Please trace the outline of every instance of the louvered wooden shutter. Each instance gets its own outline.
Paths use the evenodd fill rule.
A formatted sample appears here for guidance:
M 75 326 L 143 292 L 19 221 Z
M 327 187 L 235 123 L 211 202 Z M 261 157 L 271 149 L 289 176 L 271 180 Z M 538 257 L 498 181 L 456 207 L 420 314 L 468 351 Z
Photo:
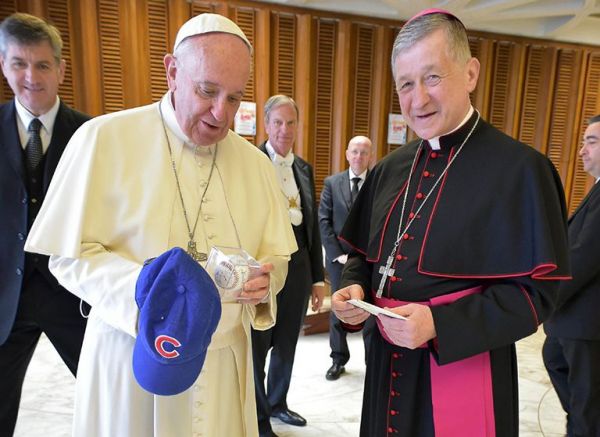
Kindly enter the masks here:
M 516 44 L 511 42 L 499 41 L 496 45 L 494 64 L 492 75 L 490 108 L 489 121 L 496 127 L 511 136 L 515 136 L 513 130 L 514 113 L 518 110 L 517 99 L 515 99 L 514 92 L 519 80 L 519 66 L 516 59 L 518 56 Z
M 122 67 L 124 63 L 121 56 L 119 13 L 119 2 L 116 0 L 98 0 L 97 6 L 98 10 L 97 13 L 99 24 L 100 45 L 102 80 L 102 85 L 104 104 L 104 112 L 108 113 L 124 109 L 123 76 Z
M 555 165 L 565 186 L 567 186 L 567 179 L 569 172 L 569 162 L 572 150 L 576 150 L 579 140 L 575 127 L 577 111 L 572 110 L 578 106 L 578 98 L 580 93 L 579 80 L 581 70 L 582 54 L 580 50 L 564 50 L 559 50 L 556 65 L 556 76 L 554 80 L 554 86 L 550 119 L 547 123 L 549 131 L 546 154 Z M 545 83 L 541 85 L 547 87 Z
M 354 56 L 354 93 L 352 105 L 352 136 L 359 135 L 370 136 L 370 118 L 372 104 L 371 99 L 373 94 L 372 87 L 373 68 L 375 52 L 374 41 L 374 30 L 373 26 L 361 25 L 357 25 L 357 42 Z
M 295 99 L 295 70 L 296 38 L 296 20 L 295 15 L 289 14 L 278 13 L 272 15 L 273 25 L 272 52 L 272 68 L 274 80 L 274 94 L 283 94 Z
M 256 11 L 251 8 L 235 8 L 234 20 L 242 30 L 253 47 L 255 46 L 256 22 Z M 256 98 L 255 81 L 255 75 L 254 60 L 251 65 L 250 74 L 244 93 L 243 101 L 255 102 Z M 243 137 L 253 144 L 256 142 L 256 136 L 245 136 Z
M 147 0 L 147 32 L 150 61 L 150 92 L 152 101 L 158 101 L 168 89 L 165 70 L 163 61 L 165 54 L 170 53 L 172 48 L 168 47 L 168 9 L 166 0 Z
M 214 13 L 215 11 L 215 6 L 207 2 L 195 1 L 192 2 L 191 13 L 191 17 L 198 15 L 202 13 Z
M 323 181 L 330 173 L 333 138 L 333 99 L 336 46 L 336 22 L 324 19 L 318 19 L 316 26 L 316 78 L 314 102 L 315 124 L 313 146 L 313 158 L 316 188 L 318 198 L 323 185 Z
M 71 33 L 69 23 L 70 12 L 69 7 L 69 2 L 57 0 L 48 0 L 49 20 L 50 22 L 59 29 L 63 42 L 62 57 L 66 63 L 66 70 L 63 83 L 60 87 L 59 94 L 62 101 L 72 107 L 75 107 L 75 100 L 73 82 L 73 69 L 71 43 Z
M 522 83 L 523 91 L 522 107 L 520 115 L 518 139 L 545 154 L 547 143 L 547 138 L 545 130 L 549 116 L 551 92 L 547 84 L 552 83 L 554 72 L 554 60 L 553 51 L 544 46 L 534 45 L 527 48 L 524 79 Z

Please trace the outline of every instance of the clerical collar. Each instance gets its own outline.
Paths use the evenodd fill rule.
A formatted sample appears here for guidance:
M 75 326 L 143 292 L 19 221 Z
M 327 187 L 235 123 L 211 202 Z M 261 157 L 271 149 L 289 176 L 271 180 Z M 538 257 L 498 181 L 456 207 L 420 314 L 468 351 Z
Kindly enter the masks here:
M 460 130 L 472 117 L 474 113 L 474 109 L 471 105 L 468 112 L 462 121 L 456 128 L 445 134 L 440 136 L 434 137 L 426 141 L 433 150 L 439 150 L 442 146 L 447 144 L 446 139 L 454 133 Z M 454 144 L 452 143 L 449 145 L 451 146 Z M 441 139 L 441 144 L 439 143 Z
M 291 149 L 285 157 L 281 157 L 274 149 L 269 140 L 266 141 L 265 147 L 270 158 L 273 162 L 276 162 L 276 157 L 279 157 L 281 161 L 289 162 L 289 167 L 293 163 L 294 157 L 292 150 Z
M 43 126 L 50 135 L 53 130 L 53 128 L 59 108 L 60 104 L 60 100 L 58 96 L 57 96 L 54 104 L 49 111 L 43 114 L 36 116 L 33 114 L 24 106 L 19 102 L 18 98 L 15 97 L 15 106 L 19 119 L 23 125 L 26 132 L 29 126 L 29 125 L 34 118 L 39 119 Z
M 351 180 L 356 177 L 357 177 L 364 181 L 366 178 L 367 173 L 368 169 L 367 169 L 360 174 L 361 175 L 356 175 L 350 167 L 349 170 L 349 176 L 350 180 Z
M 163 97 L 159 103 L 161 107 L 165 124 L 171 133 L 175 135 L 177 139 L 181 141 L 188 146 L 193 148 L 197 147 L 189 137 L 184 133 L 176 119 L 175 110 L 172 103 L 172 94 L 169 90 Z M 211 151 L 214 151 L 214 145 L 210 145 Z M 207 146 L 199 146 L 203 148 Z

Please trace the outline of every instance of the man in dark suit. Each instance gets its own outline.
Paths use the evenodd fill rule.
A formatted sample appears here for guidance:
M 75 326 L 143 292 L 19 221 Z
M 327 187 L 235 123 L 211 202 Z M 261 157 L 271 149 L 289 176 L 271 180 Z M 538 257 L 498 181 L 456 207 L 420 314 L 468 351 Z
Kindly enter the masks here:
M 571 263 L 572 280 L 562 282 L 555 312 L 544 324 L 547 337 L 543 347 L 543 356 L 545 365 L 563 408 L 567 414 L 567 432 L 569 437 L 600 436 L 600 318 L 598 314 L 600 301 L 600 182 L 600 115 L 591 118 L 584 134 L 583 143 L 579 153 L 582 159 L 584 170 L 596 179 L 596 183 L 568 221 L 569 244 Z
M 329 276 L 332 294 L 338 289 L 342 271 L 347 260 L 349 249 L 345 243 L 338 238 L 350 209 L 367 175 L 372 153 L 372 144 L 370 139 L 364 136 L 355 136 L 350 140 L 346 152 L 346 158 L 349 164 L 349 169 L 326 178 L 319 206 L 319 221 L 321 237 L 326 253 L 326 266 Z M 339 320 L 332 311 L 330 317 L 329 335 L 331 351 L 332 365 L 326 372 L 326 380 L 337 380 L 345 370 L 344 366 L 350 358 L 350 354 L 346 337 L 346 332 L 342 327 Z M 363 328 L 363 337 L 365 345 L 365 356 L 367 353 L 368 338 L 373 327 L 373 321 L 370 317 Z
M 42 331 L 46 334 L 71 372 L 75 375 L 85 327 L 85 320 L 80 313 L 80 300 L 59 285 L 48 269 L 48 257 L 25 253 L 23 247 L 29 230 L 39 210 L 60 157 L 70 137 L 89 117 L 71 109 L 61 102 L 57 94 L 65 73 L 65 62 L 61 57 L 62 42 L 58 30 L 41 19 L 27 14 L 17 13 L 6 18 L 0 25 L 0 62 L 3 73 L 15 95 L 15 99 L 0 106 L 0 329 L 0 391 L 2 398 L 0 405 L 0 427 L 2 435 L 12 435 L 16 422 L 24 377 Z
M 274 437 L 269 417 L 275 417 L 290 425 L 304 426 L 307 420 L 288 408 L 286 399 L 290 384 L 296 346 L 308 303 L 308 298 L 312 289 L 312 308 L 314 312 L 321 308 L 324 295 L 322 252 L 317 217 L 315 187 L 312 167 L 292 152 L 298 128 L 298 108 L 292 99 L 283 95 L 276 95 L 269 98 L 265 105 L 265 124 L 268 140 L 259 147 L 266 153 L 274 164 L 282 193 L 285 197 L 298 248 L 289 261 L 287 278 L 283 288 L 277 297 L 277 314 L 275 327 L 265 331 L 252 330 L 253 355 L 259 432 L 261 437 Z M 269 348 L 271 352 L 266 391 L 265 386 L 265 363 Z

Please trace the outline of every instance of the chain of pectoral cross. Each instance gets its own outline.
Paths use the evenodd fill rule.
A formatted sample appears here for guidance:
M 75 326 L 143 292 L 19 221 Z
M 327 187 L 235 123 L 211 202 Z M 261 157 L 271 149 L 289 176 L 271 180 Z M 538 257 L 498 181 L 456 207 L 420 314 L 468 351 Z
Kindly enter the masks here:
M 385 266 L 380 266 L 378 273 L 382 275 L 376 295 L 378 298 L 382 296 L 385 285 L 388 278 L 394 276 L 396 270 L 391 267 L 401 240 L 406 236 L 408 230 L 425 204 L 444 176 L 474 131 L 480 119 L 480 115 L 477 110 L 477 118 L 473 126 L 459 147 L 456 153 L 452 157 L 431 188 L 417 209 L 407 221 L 406 225 L 402 229 L 402 224 L 404 216 L 410 184 L 417 162 L 418 157 L 422 151 L 423 141 L 422 139 L 413 159 L 406 186 L 404 195 L 396 240 L 390 254 L 387 259 Z
M 215 147 L 207 183 L 202 193 L 193 228 L 191 227 L 184 201 L 181 186 L 178 175 L 168 134 L 167 133 L 166 127 L 162 111 L 162 101 L 159 104 L 159 111 L 171 161 L 171 164 L 175 179 L 177 188 L 181 203 L 189 239 L 187 247 L 187 253 L 197 262 L 202 262 L 207 260 L 207 253 L 201 252 L 198 251 L 194 237 L 197 226 L 206 194 L 211 181 L 216 164 L 216 161 L 218 149 L 218 142 Z

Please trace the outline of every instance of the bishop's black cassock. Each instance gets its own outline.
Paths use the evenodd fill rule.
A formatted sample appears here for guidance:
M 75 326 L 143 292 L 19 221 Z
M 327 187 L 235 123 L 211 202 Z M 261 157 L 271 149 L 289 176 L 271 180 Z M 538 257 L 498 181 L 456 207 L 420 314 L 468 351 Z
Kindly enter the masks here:
M 374 334 L 367 366 L 360 436 L 438 437 L 442 435 L 468 435 L 465 421 L 482 420 L 474 429 L 488 429 L 476 435 L 503 437 L 518 436 L 518 404 L 517 371 L 514 342 L 533 333 L 552 311 L 560 279 L 568 278 L 566 210 L 561 182 L 551 162 L 539 152 L 505 135 L 474 114 L 455 132 L 440 138 L 440 150 L 432 150 L 427 141 L 410 143 L 389 154 L 370 173 L 351 211 L 340 237 L 355 248 L 344 270 L 341 286 L 359 283 L 365 291 L 365 299 L 381 306 L 394 306 L 403 302 L 419 302 L 431 305 L 437 337 L 422 348 L 410 350 L 386 342 L 379 330 Z M 386 282 L 381 300 L 374 298 L 381 279 L 380 267 L 385 265 L 396 241 L 407 182 L 415 154 L 418 153 L 409 186 L 402 226 L 413 217 L 427 196 L 431 193 L 393 254 L 393 275 Z M 462 380 L 463 365 L 477 359 L 482 382 L 474 385 L 480 375 Z M 472 134 L 437 186 L 430 190 L 472 129 Z M 458 407 L 461 414 L 451 413 Z M 357 327 L 344 325 L 350 331 Z

